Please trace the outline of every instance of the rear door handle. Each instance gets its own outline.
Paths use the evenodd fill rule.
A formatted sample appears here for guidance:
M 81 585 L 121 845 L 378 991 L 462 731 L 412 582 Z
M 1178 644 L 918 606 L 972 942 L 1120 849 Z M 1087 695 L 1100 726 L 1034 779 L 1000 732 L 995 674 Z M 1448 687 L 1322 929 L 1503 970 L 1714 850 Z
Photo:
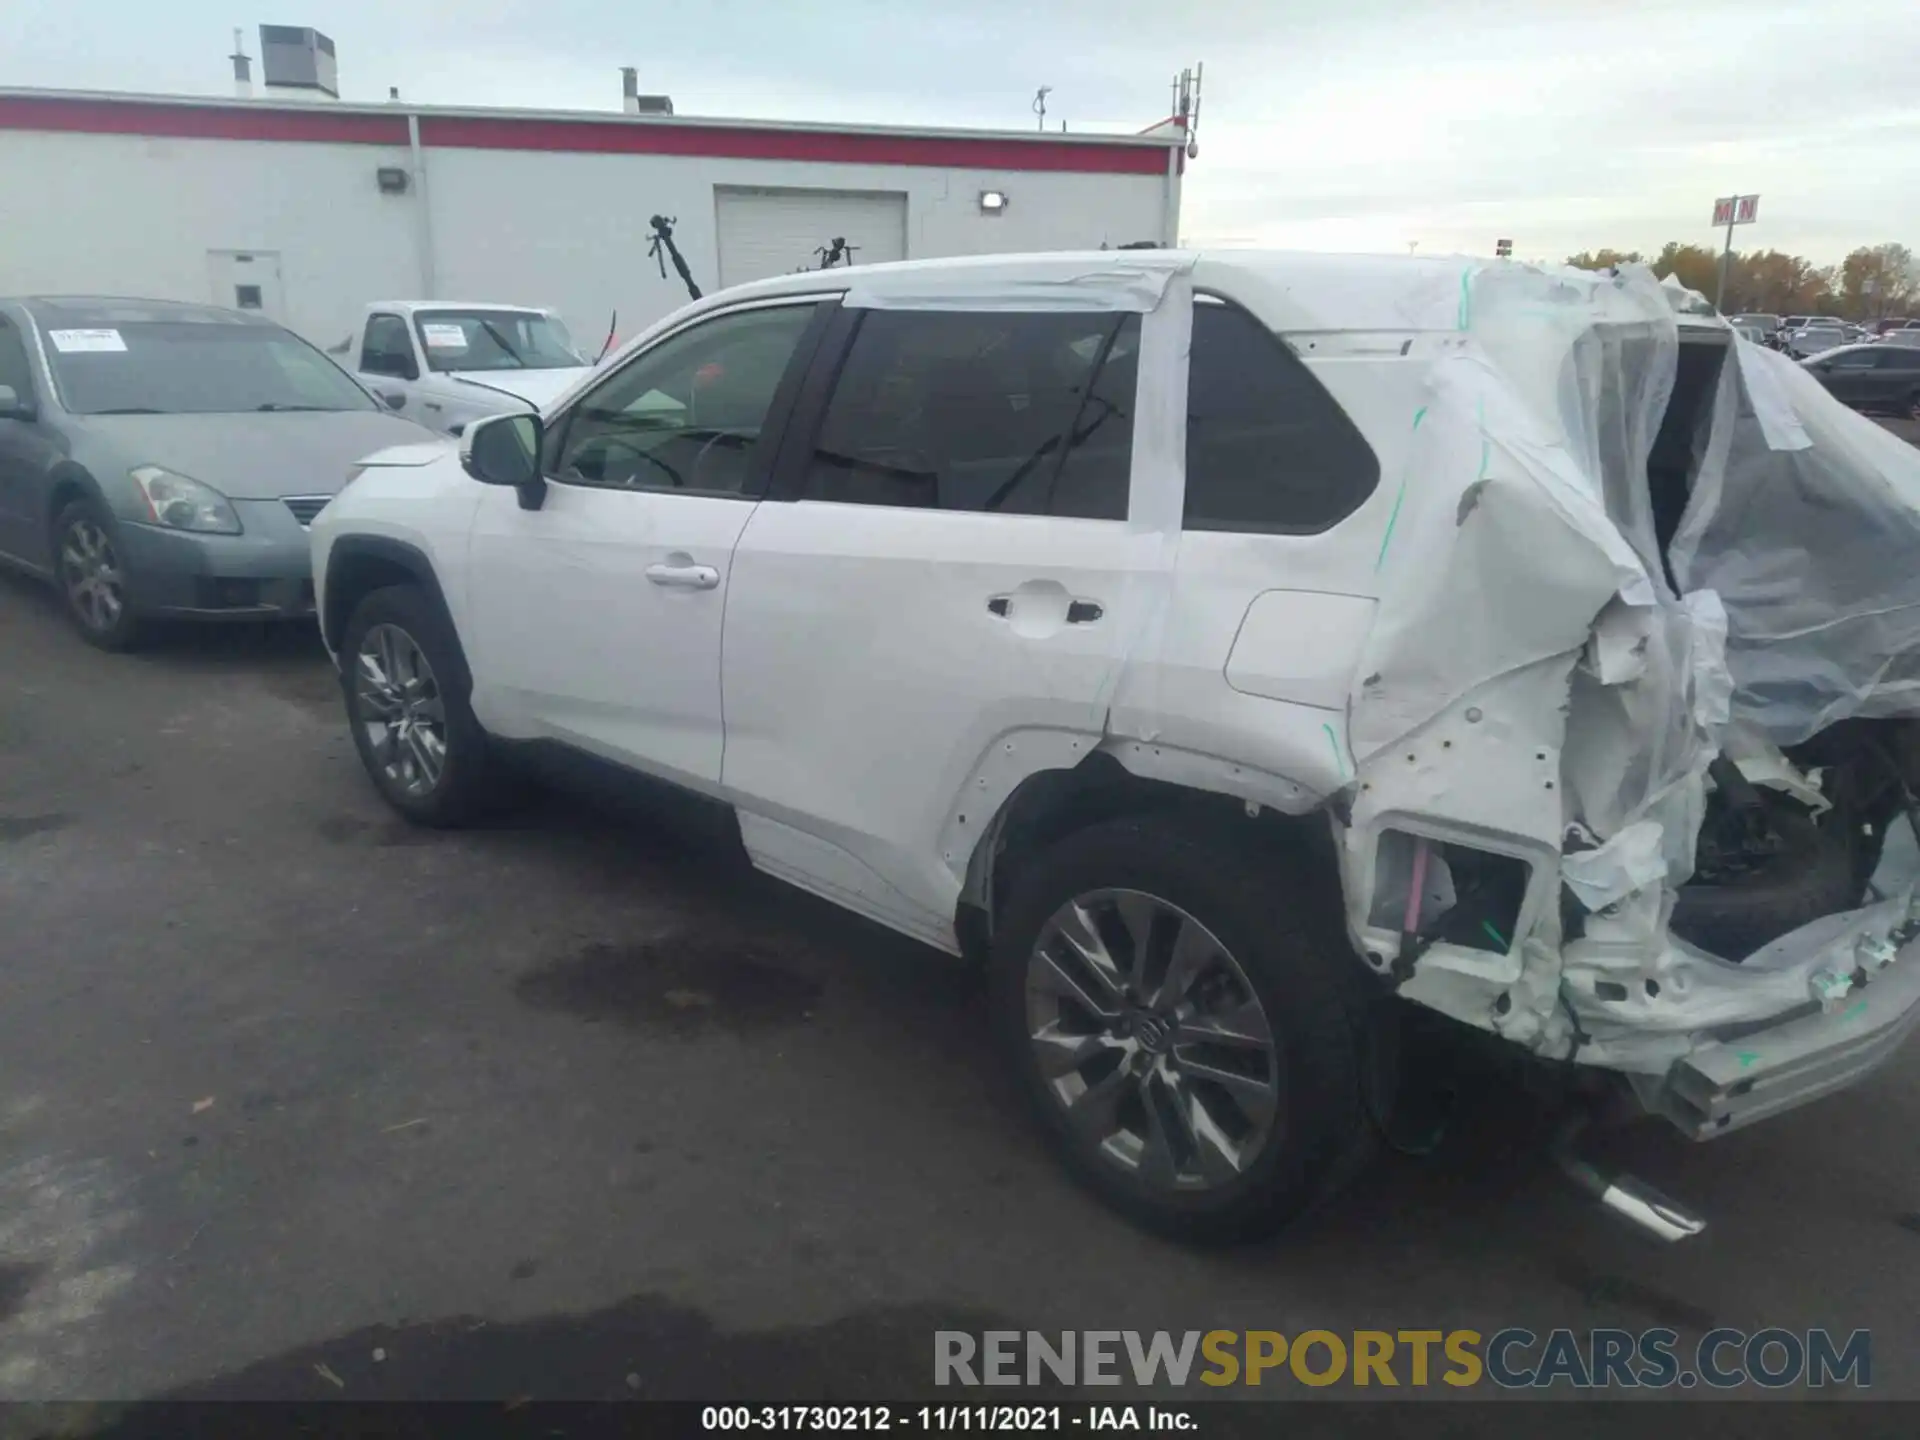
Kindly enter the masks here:
M 714 567 L 702 565 L 678 565 L 657 564 L 646 567 L 645 577 L 652 583 L 665 587 L 704 590 L 716 588 L 719 583 L 719 571 Z
M 1066 619 L 1069 624 L 1091 623 L 1100 619 L 1104 613 L 1102 606 L 1096 602 L 1075 600 L 1069 604 Z

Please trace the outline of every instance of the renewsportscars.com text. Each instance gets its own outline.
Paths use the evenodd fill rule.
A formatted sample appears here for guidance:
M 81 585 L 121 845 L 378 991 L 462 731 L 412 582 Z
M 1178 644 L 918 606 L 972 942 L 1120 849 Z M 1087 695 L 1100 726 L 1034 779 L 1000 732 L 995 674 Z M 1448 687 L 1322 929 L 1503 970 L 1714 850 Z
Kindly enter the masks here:
M 1250 1386 L 1466 1387 L 1615 1389 L 1828 1386 L 1871 1387 L 1871 1332 L 1714 1329 L 1687 1346 L 1673 1329 L 1554 1329 L 1543 1334 L 1515 1326 L 1484 1335 L 1474 1330 L 1244 1331 L 935 1332 L 934 1383 L 941 1386 L 1097 1385 Z

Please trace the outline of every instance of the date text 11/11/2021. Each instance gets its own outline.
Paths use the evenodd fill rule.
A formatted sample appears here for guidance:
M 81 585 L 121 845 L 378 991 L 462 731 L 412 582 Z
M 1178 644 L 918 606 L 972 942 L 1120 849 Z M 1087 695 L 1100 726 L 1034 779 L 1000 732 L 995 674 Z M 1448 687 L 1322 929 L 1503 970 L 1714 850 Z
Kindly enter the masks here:
M 856 1406 L 848 1405 L 703 1406 L 700 1423 L 703 1431 L 800 1431 L 1001 1432 L 1014 1431 L 1057 1432 L 1065 1430 L 1191 1432 L 1199 1427 L 1190 1412 L 1176 1408 L 1126 1405 L 1023 1406 L 1019 1405 Z

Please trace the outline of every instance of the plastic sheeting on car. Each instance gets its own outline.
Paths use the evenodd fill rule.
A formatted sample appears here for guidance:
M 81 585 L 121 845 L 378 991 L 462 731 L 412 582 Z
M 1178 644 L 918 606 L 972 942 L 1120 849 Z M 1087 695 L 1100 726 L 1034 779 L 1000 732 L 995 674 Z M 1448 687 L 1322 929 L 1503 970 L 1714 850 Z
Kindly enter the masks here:
M 1845 718 L 1920 714 L 1920 449 L 1832 399 L 1813 375 L 1788 358 L 1736 340 L 1736 364 L 1724 367 L 1716 400 L 1714 429 L 1723 432 L 1722 445 L 1704 455 L 1691 502 L 1669 553 L 1675 574 L 1686 587 L 1718 592 L 1728 617 L 1727 663 L 1735 681 L 1733 714 L 1787 747 Z
M 1852 972 L 1848 955 L 1905 913 L 1916 874 L 1911 847 L 1890 843 L 1870 906 L 1808 925 L 1735 964 L 1669 935 L 1673 890 L 1691 875 L 1712 760 L 1734 735 L 1756 762 L 1840 717 L 1920 709 L 1920 680 L 1886 658 L 1920 651 L 1920 578 L 1907 561 L 1920 517 L 1920 456 L 1835 403 L 1803 372 L 1690 315 L 1641 267 L 1600 274 L 1465 262 L 1459 327 L 1468 337 L 1430 365 L 1395 538 L 1349 711 L 1356 774 L 1344 844 L 1351 920 L 1381 966 L 1394 944 L 1369 918 L 1377 837 L 1388 828 L 1531 859 L 1536 879 L 1505 954 L 1437 942 L 1403 974 L 1400 994 L 1542 1052 L 1657 1075 L 1717 1025 L 1763 1025 L 1808 1002 L 1824 978 Z M 1700 343 L 1734 347 L 1679 468 L 1660 431 L 1678 375 L 1684 325 Z M 1679 519 L 1680 549 L 1669 573 L 1648 468 L 1660 441 L 1663 485 L 1698 477 Z M 1564 929 L 1562 884 L 1587 911 L 1577 932 Z

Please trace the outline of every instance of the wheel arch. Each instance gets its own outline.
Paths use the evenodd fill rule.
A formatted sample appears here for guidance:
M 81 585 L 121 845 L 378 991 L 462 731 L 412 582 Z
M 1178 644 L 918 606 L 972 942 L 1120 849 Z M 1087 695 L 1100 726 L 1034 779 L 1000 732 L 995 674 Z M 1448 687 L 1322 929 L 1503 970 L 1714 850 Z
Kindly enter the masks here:
M 421 589 L 446 621 L 454 637 L 459 667 L 458 684 L 470 688 L 471 678 L 449 606 L 432 563 L 423 551 L 408 542 L 383 536 L 346 535 L 336 539 L 329 552 L 322 591 L 323 603 L 319 618 L 323 640 L 337 652 L 353 609 L 371 592 L 394 585 L 413 585 Z
M 969 856 L 953 924 L 964 954 L 973 959 L 986 955 L 1014 875 L 1025 860 L 1082 830 L 1128 816 L 1160 815 L 1217 838 L 1222 845 L 1256 847 L 1279 861 L 1309 866 L 1330 899 L 1330 918 L 1340 918 L 1340 872 L 1332 833 L 1324 812 L 1287 813 L 1243 797 L 1138 775 L 1107 749 L 1095 748 L 1075 764 L 1038 769 L 1019 782 L 980 832 Z
M 105 511 L 110 522 L 115 519 L 112 511 L 93 476 L 83 466 L 67 459 L 58 465 L 51 476 L 44 513 L 41 519 L 41 536 L 46 548 L 46 558 L 50 566 L 57 561 L 54 528 L 59 516 L 67 506 L 79 500 L 90 500 Z

